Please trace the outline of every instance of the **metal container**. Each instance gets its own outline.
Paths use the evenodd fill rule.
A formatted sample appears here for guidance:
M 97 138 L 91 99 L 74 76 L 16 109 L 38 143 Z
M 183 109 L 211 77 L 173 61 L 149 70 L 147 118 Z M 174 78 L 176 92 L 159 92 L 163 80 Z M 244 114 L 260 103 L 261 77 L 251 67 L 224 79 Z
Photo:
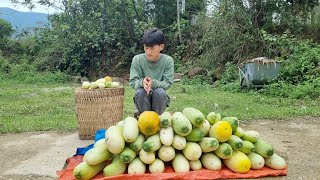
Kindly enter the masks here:
M 248 87 L 246 88 L 255 87 L 262 87 L 267 84 L 269 84 L 274 81 L 278 79 L 281 66 L 281 62 L 263 58 L 257 58 L 252 60 L 251 60 L 244 63 L 239 66 L 240 85 L 243 87 Z

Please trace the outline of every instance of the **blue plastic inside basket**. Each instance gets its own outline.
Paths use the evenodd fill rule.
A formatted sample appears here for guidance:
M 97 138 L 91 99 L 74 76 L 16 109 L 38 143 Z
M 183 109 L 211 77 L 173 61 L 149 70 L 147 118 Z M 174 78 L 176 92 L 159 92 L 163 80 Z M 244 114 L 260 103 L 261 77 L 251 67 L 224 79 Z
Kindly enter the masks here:
M 94 142 L 93 144 L 91 144 L 86 147 L 81 147 L 77 148 L 76 152 L 74 156 L 77 155 L 83 155 L 94 146 Z M 101 139 L 105 138 L 105 135 L 106 129 L 99 129 L 96 131 L 95 138 L 95 142 L 96 142 Z

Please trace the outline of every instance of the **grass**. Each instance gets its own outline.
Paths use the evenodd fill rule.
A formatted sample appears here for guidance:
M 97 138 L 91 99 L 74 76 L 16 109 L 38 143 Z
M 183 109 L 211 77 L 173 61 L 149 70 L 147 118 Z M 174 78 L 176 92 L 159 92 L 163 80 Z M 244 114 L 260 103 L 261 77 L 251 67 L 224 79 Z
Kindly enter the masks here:
M 13 133 L 29 131 L 45 131 L 50 130 L 65 131 L 76 130 L 78 125 L 75 113 L 76 107 L 74 90 L 81 84 L 40 82 L 27 83 L 14 80 L 0 78 L 0 133 Z M 276 98 L 254 93 L 234 93 L 218 90 L 209 86 L 201 86 L 183 85 L 176 82 L 168 92 L 171 98 L 171 105 L 165 110 L 171 112 L 182 111 L 184 107 L 192 106 L 202 111 L 205 115 L 212 111 L 218 112 L 225 116 L 235 116 L 242 120 L 265 119 L 289 119 L 293 117 L 310 116 L 320 116 L 320 106 L 316 105 L 319 100 L 303 100 Z M 125 104 L 124 117 L 133 115 L 134 106 L 132 98 L 134 94 L 134 90 L 125 85 Z
M 218 112 L 224 116 L 236 116 L 241 120 L 264 119 L 287 119 L 291 117 L 308 116 L 319 116 L 320 114 L 318 105 L 318 100 L 309 101 L 285 98 L 278 98 L 266 96 L 252 92 L 246 93 L 224 91 L 218 90 L 209 86 L 203 86 L 199 87 L 176 84 L 174 88 L 170 89 L 169 94 L 175 98 L 172 105 L 168 110 L 171 111 L 181 111 L 183 107 L 192 106 L 197 108 L 207 115 L 210 111 Z

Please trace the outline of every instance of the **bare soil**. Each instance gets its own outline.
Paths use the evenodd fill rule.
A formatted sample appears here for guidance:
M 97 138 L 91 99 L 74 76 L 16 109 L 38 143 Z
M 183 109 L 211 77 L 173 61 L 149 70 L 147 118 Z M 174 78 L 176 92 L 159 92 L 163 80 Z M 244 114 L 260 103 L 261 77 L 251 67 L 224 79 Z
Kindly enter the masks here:
M 0 179 L 10 180 L 35 179 L 43 180 L 52 179 L 57 179 L 56 171 L 63 168 L 66 159 L 74 155 L 78 147 L 85 147 L 93 143 L 93 140 L 79 140 L 77 132 L 64 133 L 54 132 L 29 132 L 31 133 L 8 134 L 0 134 L 0 157 L 1 161 L 0 168 Z M 320 178 L 320 117 L 304 117 L 287 120 L 258 120 L 245 122 L 241 122 L 241 127 L 246 130 L 255 130 L 259 132 L 261 138 L 272 143 L 276 152 L 285 158 L 289 166 L 287 176 L 275 177 L 266 177 L 261 179 L 271 180 L 298 179 L 315 180 Z

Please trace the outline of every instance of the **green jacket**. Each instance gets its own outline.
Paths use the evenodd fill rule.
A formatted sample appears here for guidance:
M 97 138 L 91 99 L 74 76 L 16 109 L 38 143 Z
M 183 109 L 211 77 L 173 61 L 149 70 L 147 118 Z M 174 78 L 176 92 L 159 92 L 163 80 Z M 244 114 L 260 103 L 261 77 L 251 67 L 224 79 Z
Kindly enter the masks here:
M 152 89 L 161 88 L 165 89 L 165 90 L 169 89 L 173 82 L 174 74 L 174 62 L 172 58 L 170 56 L 163 54 L 160 55 L 160 59 L 158 61 L 154 62 L 147 60 L 145 53 L 134 56 L 131 64 L 130 73 L 130 86 L 134 88 L 134 89 L 143 88 L 143 79 L 147 76 L 148 76 L 152 78 Z

